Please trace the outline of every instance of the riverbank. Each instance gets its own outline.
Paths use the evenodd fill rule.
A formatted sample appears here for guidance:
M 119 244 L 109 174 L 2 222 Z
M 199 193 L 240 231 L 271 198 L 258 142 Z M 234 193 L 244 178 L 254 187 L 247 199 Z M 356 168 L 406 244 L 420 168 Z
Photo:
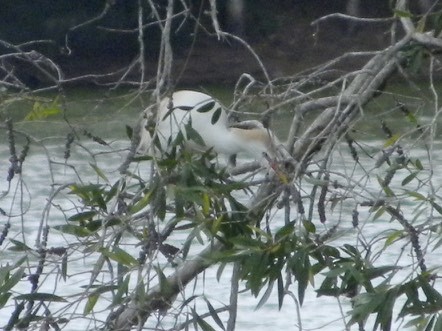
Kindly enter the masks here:
M 277 17 L 277 27 L 270 33 L 243 37 L 244 43 L 229 37 L 219 39 L 215 36 L 210 36 L 199 33 L 194 43 L 187 47 L 173 47 L 173 79 L 176 86 L 221 85 L 234 85 L 242 74 L 247 73 L 259 80 L 272 79 L 291 76 L 336 58 L 348 52 L 367 52 L 381 50 L 389 44 L 388 24 L 384 23 L 365 25 L 350 25 L 340 19 L 332 18 L 312 26 L 313 19 L 289 13 Z M 140 68 L 136 66 L 126 73 L 127 68 L 134 59 L 104 54 L 99 60 L 93 58 L 89 61 L 75 61 L 65 57 L 61 65 L 68 79 L 90 74 L 105 75 L 99 78 L 81 79 L 77 83 L 93 82 L 106 83 L 114 80 L 125 72 L 125 79 L 139 81 Z M 334 70 L 329 74 L 335 76 L 358 68 L 367 60 L 367 56 L 352 56 L 334 66 Z M 145 55 L 145 80 L 153 79 L 157 73 L 158 59 L 154 56 Z

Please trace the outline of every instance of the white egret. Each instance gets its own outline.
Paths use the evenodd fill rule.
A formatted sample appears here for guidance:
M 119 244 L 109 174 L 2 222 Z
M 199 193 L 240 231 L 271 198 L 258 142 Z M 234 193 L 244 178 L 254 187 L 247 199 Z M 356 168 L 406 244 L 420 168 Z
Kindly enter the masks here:
M 261 162 L 264 158 L 275 158 L 282 145 L 272 131 L 264 127 L 261 122 L 254 120 L 230 123 L 226 112 L 219 102 L 209 95 L 200 92 L 188 90 L 175 91 L 170 97 L 164 98 L 160 103 L 156 114 L 155 129 L 153 133 L 146 129 L 149 121 L 147 117 L 143 120 L 140 143 L 137 150 L 140 153 L 149 153 L 155 135 L 158 137 L 162 151 L 168 152 L 181 131 L 185 146 L 195 151 L 203 152 L 211 148 L 217 153 L 228 155 L 246 154 Z

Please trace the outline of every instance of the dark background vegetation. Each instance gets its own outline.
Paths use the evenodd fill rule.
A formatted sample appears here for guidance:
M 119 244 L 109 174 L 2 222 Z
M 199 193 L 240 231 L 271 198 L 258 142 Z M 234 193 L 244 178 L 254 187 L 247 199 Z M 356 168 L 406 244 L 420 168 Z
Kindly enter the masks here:
M 39 45 L 22 46 L 21 50 L 35 49 L 48 56 L 61 66 L 67 78 L 92 73 L 108 73 L 128 65 L 139 53 L 137 30 L 138 1 L 118 0 L 62 0 L 58 1 L 46 0 L 35 1 L 21 0 L 8 0 L 3 2 L 0 14 L 0 39 L 18 45 L 34 40 L 43 40 Z M 246 7 L 241 28 L 230 22 L 225 13 L 225 1 L 218 1 L 219 19 L 223 30 L 241 35 L 254 48 L 273 77 L 289 75 L 325 61 L 350 50 L 376 50 L 384 47 L 390 36 L 383 31 L 391 23 L 351 24 L 341 19 L 334 18 L 313 27 L 311 21 L 328 14 L 345 12 L 346 0 L 246 0 Z M 218 40 L 214 34 L 207 11 L 210 1 L 192 1 L 192 12 L 194 19 L 177 18 L 174 23 L 173 39 L 174 63 L 174 74 L 178 84 L 185 85 L 235 82 L 241 73 L 261 74 L 257 63 L 246 49 L 233 40 Z M 161 33 L 157 24 L 153 24 L 145 29 L 145 49 L 146 69 L 149 76 L 154 77 Z M 388 0 L 361 1 L 361 17 L 392 17 Z M 44 79 L 24 62 L 12 64 L 31 87 L 38 87 Z M 145 5 L 144 22 L 148 23 L 156 20 Z M 157 0 L 160 15 L 167 1 Z M 14 52 L 12 48 L 0 47 L 0 53 Z M 198 18 L 203 26 L 195 26 Z M 132 75 L 137 76 L 137 68 L 133 69 Z M 181 9 L 178 0 L 175 11 Z M 355 63 L 347 63 L 350 68 Z

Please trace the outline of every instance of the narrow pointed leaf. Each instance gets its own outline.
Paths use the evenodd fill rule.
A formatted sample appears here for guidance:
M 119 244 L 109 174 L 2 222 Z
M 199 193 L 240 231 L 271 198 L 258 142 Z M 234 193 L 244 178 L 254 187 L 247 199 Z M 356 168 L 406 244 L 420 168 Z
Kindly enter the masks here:
M 63 225 L 53 226 L 53 228 L 63 233 L 68 234 L 74 235 L 80 237 L 85 237 L 89 236 L 92 232 L 88 229 L 86 227 L 78 226 L 70 224 L 67 224 Z
M 283 304 L 284 294 L 284 284 L 283 279 L 281 274 L 280 272 L 277 279 L 278 291 L 278 306 L 279 310 L 280 310 Z
M 93 309 L 98 300 L 99 296 L 98 294 L 94 294 L 89 296 L 84 308 L 83 314 L 86 315 L 90 313 Z
M 104 248 L 103 248 L 99 251 L 105 256 L 125 266 L 132 267 L 138 265 L 138 261 L 133 257 L 125 251 L 120 248 L 116 247 L 114 247 L 113 251 L 110 251 Z
M 141 210 L 149 204 L 153 195 L 151 191 L 149 191 L 137 202 L 131 207 L 129 209 L 130 213 L 134 214 Z
M 19 269 L 14 272 L 14 274 L 12 274 L 0 288 L 0 293 L 8 292 L 11 289 L 21 280 L 24 274 L 25 267 L 20 267 Z
M 68 301 L 59 296 L 50 293 L 46 293 L 36 292 L 37 293 L 32 293 L 19 295 L 14 298 L 16 300 L 39 301 L 62 302 L 66 302 Z
M 216 323 L 222 330 L 225 330 L 225 328 L 221 320 L 216 311 L 212 305 L 207 299 L 206 301 L 207 305 L 211 316 L 212 318 Z
M 28 246 L 22 242 L 19 241 L 14 239 L 10 239 L 10 242 L 14 244 L 14 246 L 9 248 L 8 250 L 15 251 L 31 251 L 32 249 Z
M 68 219 L 69 222 L 77 222 L 89 220 L 93 218 L 93 217 L 97 215 L 97 212 L 95 211 L 88 211 L 84 212 L 81 212 L 70 217 Z
M 217 123 L 222 113 L 222 108 L 218 108 L 214 113 L 212 116 L 211 120 L 211 124 L 213 125 Z
M 95 171 L 98 176 L 104 180 L 104 181 L 109 182 L 108 178 L 106 176 L 102 170 L 96 165 L 92 163 L 89 163 L 90 167 Z
M 267 301 L 269 298 L 271 294 L 273 289 L 274 281 L 271 281 L 268 285 L 268 286 L 264 294 L 261 298 L 258 304 L 255 309 L 256 310 L 257 310 L 263 306 Z
M 200 113 L 203 113 L 211 111 L 214 107 L 215 105 L 215 101 L 211 101 L 197 108 L 196 107 L 196 111 Z
M 413 172 L 402 180 L 401 185 L 404 186 L 411 182 L 415 177 L 416 179 L 416 177 L 418 173 L 419 172 Z

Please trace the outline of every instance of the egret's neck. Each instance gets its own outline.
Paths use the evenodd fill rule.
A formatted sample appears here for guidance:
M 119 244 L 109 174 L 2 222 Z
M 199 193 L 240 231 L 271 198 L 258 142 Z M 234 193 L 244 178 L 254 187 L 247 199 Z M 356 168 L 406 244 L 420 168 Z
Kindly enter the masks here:
M 238 135 L 234 132 L 226 127 L 220 126 L 212 126 L 210 134 L 205 136 L 205 142 L 208 147 L 212 147 L 216 152 L 228 155 L 240 153 L 245 151 L 245 147 L 243 141 L 239 139 Z
M 262 159 L 264 152 L 272 156 L 273 139 L 268 131 L 264 129 L 246 129 L 232 128 L 229 130 L 230 134 L 230 138 L 234 143 L 236 147 L 236 153 L 241 153 L 241 152 L 253 157 L 258 160 Z

